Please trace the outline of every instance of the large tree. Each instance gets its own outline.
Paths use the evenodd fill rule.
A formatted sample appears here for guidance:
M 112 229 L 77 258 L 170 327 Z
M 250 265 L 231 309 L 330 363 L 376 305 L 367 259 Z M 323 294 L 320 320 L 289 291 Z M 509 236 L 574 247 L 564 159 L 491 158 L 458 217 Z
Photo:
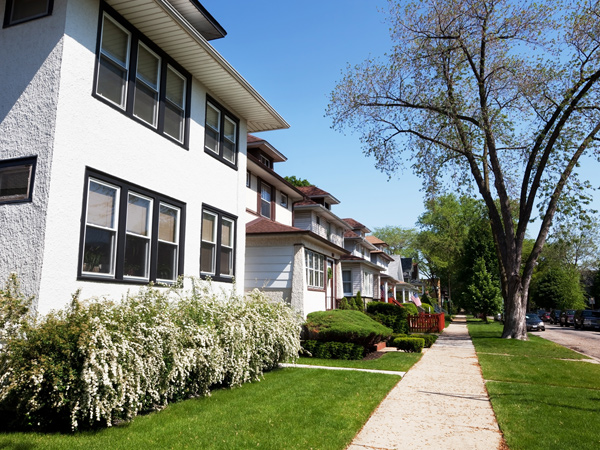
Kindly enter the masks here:
M 599 91 L 600 67 L 600 5 L 588 0 L 579 2 L 544 0 L 424 0 L 417 2 L 390 2 L 390 29 L 395 45 L 385 61 L 370 59 L 348 71 L 333 92 L 327 114 L 331 116 L 335 128 L 359 131 L 366 154 L 374 155 L 380 168 L 391 174 L 407 163 L 425 179 L 426 193 L 431 194 L 454 181 L 468 183 L 479 192 L 486 205 L 495 241 L 506 308 L 503 338 L 527 339 L 524 316 L 531 277 L 554 217 L 563 199 L 583 186 L 574 173 L 582 157 L 597 151 L 596 135 L 600 129 Z M 523 247 L 527 229 L 540 210 L 539 228 L 533 231 L 536 242 L 531 252 L 524 256 Z

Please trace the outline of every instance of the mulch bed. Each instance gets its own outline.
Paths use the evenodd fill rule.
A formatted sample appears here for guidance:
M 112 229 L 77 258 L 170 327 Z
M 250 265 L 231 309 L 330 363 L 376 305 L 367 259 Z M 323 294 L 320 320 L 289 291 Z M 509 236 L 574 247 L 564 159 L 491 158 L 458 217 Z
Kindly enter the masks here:
M 362 360 L 364 361 L 373 360 L 377 359 L 383 356 L 386 352 L 374 351 L 376 352 L 371 352 L 366 355 Z

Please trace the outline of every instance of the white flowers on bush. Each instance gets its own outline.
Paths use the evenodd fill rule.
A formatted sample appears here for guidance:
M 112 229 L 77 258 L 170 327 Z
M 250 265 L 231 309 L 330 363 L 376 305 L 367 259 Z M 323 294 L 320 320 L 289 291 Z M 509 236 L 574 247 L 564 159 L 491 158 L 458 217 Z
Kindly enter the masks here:
M 286 304 L 269 301 L 259 290 L 245 297 L 213 293 L 209 284 L 193 280 L 190 290 L 148 288 L 117 303 L 106 300 L 79 302 L 76 298 L 70 309 L 42 318 L 36 325 L 24 320 L 21 325 L 29 330 L 14 338 L 1 350 L 0 381 L 0 408 L 13 408 L 30 420 L 56 424 L 55 419 L 45 417 L 50 414 L 69 420 L 72 431 L 84 426 L 109 425 L 121 420 L 129 420 L 141 411 L 161 408 L 172 401 L 202 395 L 209 395 L 211 386 L 236 386 L 246 382 L 260 379 L 264 371 L 274 368 L 281 362 L 297 357 L 300 346 L 299 340 L 301 320 Z M 45 339 L 33 339 L 34 335 L 60 328 L 78 342 L 59 343 L 66 348 L 56 353 L 68 355 L 52 362 L 52 367 L 45 358 L 40 364 L 31 360 L 30 354 L 44 354 L 44 349 L 33 348 Z M 62 378 L 62 366 L 74 369 Z

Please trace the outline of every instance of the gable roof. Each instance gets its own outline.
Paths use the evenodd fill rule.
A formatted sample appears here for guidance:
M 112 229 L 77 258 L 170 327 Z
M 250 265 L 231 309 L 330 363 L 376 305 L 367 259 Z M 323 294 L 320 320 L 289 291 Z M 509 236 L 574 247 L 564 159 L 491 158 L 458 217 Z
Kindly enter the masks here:
M 309 186 L 304 186 L 299 188 L 305 196 L 312 199 L 317 198 L 321 198 L 326 199 L 328 203 L 333 204 L 338 204 L 341 202 L 331 194 L 313 185 Z
M 351 218 L 344 218 L 346 219 L 341 219 L 343 220 L 353 229 L 358 229 L 366 233 L 372 232 L 366 226 L 355 220 Z
M 254 132 L 289 128 L 289 125 L 261 95 L 210 45 L 200 29 L 200 25 L 191 22 L 207 20 L 206 16 L 192 3 L 174 0 L 169 1 L 165 0 L 106 0 L 106 2 L 149 39 L 151 40 L 204 85 L 213 97 L 234 113 L 247 120 L 248 132 Z
M 389 245 L 385 242 L 373 235 L 369 235 L 364 238 L 368 241 L 368 242 L 376 246 L 382 246 L 389 247 Z

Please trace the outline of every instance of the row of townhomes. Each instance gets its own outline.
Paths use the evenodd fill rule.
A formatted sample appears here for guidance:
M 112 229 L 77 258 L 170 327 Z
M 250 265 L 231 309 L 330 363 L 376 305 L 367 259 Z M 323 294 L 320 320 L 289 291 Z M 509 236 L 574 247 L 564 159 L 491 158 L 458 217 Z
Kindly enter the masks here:
M 368 235 L 369 229 L 354 219 L 336 217 L 331 208 L 340 201 L 316 186 L 296 188 L 275 172 L 274 165 L 287 160 L 283 154 L 253 133 L 288 128 L 288 124 L 208 42 L 226 36 L 225 30 L 197 0 L 0 0 L 2 23 L 0 35 L 0 281 L 16 272 L 26 294 L 35 296 L 39 313 L 66 305 L 75 291 L 80 290 L 83 298 L 108 296 L 117 298 L 150 282 L 170 284 L 183 274 L 211 280 L 217 288 L 236 289 L 239 293 L 259 288 L 275 299 L 288 302 L 302 314 L 334 308 L 341 297 L 362 293 L 363 298 L 407 301 L 414 286 L 406 282 L 400 258 L 388 254 L 386 243 Z

